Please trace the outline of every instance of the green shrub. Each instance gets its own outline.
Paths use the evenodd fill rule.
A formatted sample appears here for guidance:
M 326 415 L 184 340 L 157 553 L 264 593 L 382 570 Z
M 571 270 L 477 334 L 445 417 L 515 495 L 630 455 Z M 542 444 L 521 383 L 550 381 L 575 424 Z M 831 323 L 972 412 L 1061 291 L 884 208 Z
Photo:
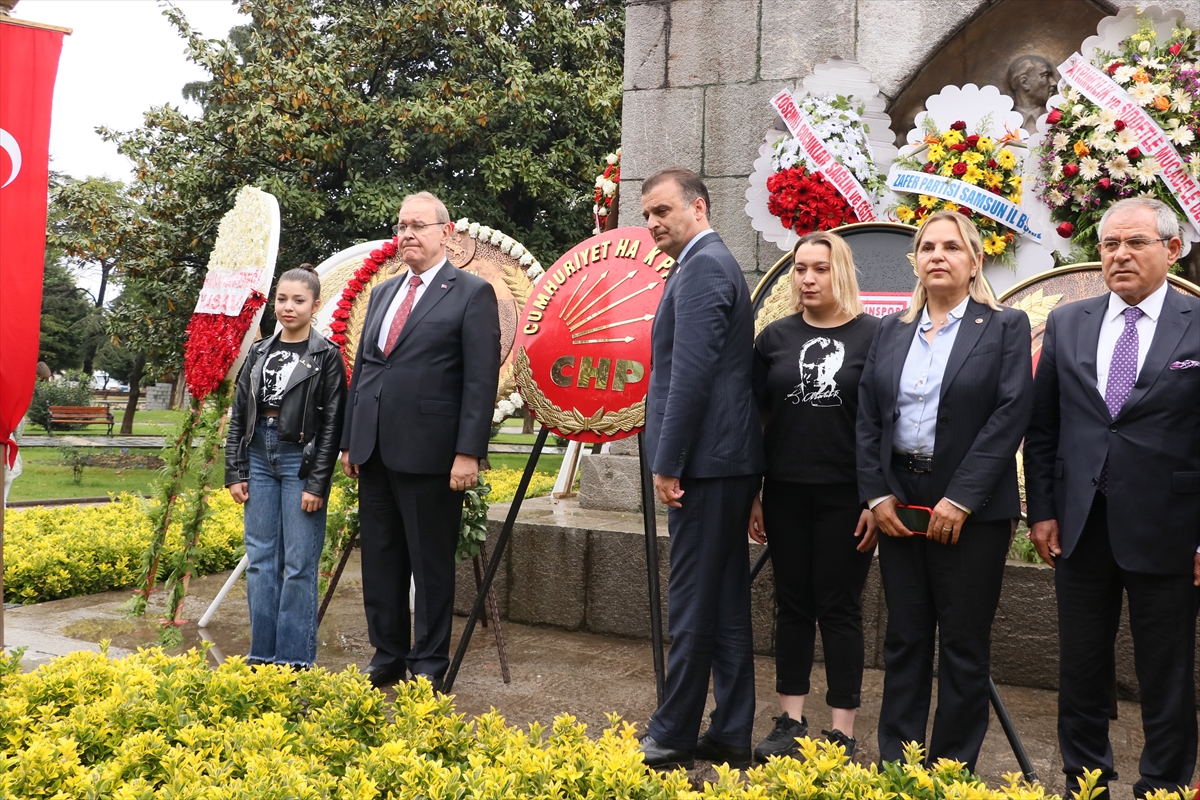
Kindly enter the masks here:
M 49 421 L 48 406 L 87 406 L 91 404 L 91 377 L 80 371 L 68 371 L 58 378 L 49 380 L 36 380 L 27 416 L 31 422 L 46 429 Z M 79 426 L 58 425 L 56 429 L 71 429 Z
M 146 649 L 121 660 L 84 650 L 59 658 L 28 674 L 12 668 L 14 658 L 0 655 L 0 797 L 234 799 L 331 798 L 342 800 L 473 798 L 479 800 L 626 798 L 633 800 L 764 800 L 771 798 L 798 800 L 1047 800 L 1044 789 L 1011 775 L 1006 786 L 991 790 L 957 763 L 943 760 L 925 769 L 919 747 L 910 745 L 905 762 L 866 767 L 847 761 L 840 745 L 801 740 L 802 759 L 777 758 L 744 774 L 719 766 L 718 780 L 694 792 L 684 770 L 660 773 L 644 769 L 633 726 L 610 716 L 610 726 L 595 739 L 570 715 L 560 715 L 549 729 L 533 722 L 527 729 L 511 726 L 495 711 L 470 720 L 454 711 L 453 698 L 435 694 L 426 680 L 399 685 L 392 706 L 354 667 L 336 675 L 319 668 L 299 674 L 275 665 L 251 669 L 238 657 L 212 671 L 199 651 L 170 657 L 158 649 Z M 1097 772 L 1076 796 L 1092 800 Z M 1182 800 L 1181 795 L 1157 792 L 1153 800 Z

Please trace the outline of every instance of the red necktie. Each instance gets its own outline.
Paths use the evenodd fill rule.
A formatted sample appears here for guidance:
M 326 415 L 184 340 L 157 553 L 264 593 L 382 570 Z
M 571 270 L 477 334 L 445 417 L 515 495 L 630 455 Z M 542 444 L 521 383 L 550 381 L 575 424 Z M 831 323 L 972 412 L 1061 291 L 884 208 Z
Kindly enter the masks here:
M 408 293 L 397 310 L 389 330 L 384 349 L 385 358 L 389 356 L 394 348 L 414 304 L 417 290 L 421 283 L 420 276 L 413 274 L 409 281 Z

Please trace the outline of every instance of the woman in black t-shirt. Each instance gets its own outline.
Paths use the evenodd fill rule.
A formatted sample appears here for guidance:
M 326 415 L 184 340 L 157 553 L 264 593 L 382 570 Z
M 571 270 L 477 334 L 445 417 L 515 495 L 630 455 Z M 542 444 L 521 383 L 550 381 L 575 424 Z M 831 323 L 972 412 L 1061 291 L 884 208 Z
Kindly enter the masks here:
M 873 516 L 858 499 L 855 448 L 858 382 L 879 321 L 863 312 L 850 248 L 835 233 L 815 232 L 800 239 L 793 252 L 793 269 L 790 277 L 793 314 L 769 324 L 755 340 L 755 392 L 763 420 L 768 464 L 761 499 L 756 498 L 748 532 L 755 541 L 769 543 L 777 600 L 775 651 L 778 693 L 783 711 L 771 733 L 755 748 L 756 759 L 764 763 L 770 755 L 795 755 L 795 738 L 808 735 L 803 712 L 814 655 L 816 624 L 821 628 L 828 683 L 827 701 L 832 709 L 832 730 L 823 731 L 830 741 L 841 743 L 852 757 L 856 746 L 853 729 L 864 667 L 861 597 L 875 547 L 876 531 Z

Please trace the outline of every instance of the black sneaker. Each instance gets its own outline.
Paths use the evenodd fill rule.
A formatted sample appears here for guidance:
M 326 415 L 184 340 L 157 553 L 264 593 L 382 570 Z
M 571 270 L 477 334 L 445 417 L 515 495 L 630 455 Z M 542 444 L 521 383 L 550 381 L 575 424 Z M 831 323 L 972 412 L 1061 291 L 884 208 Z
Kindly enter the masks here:
M 808 731 L 807 720 L 803 715 L 800 721 L 793 720 L 786 711 L 780 716 L 774 717 L 775 727 L 754 750 L 754 757 L 760 763 L 764 763 L 772 756 L 794 756 L 799 752 L 796 739 L 805 737 Z
M 857 742 L 855 738 L 848 736 L 836 728 L 831 731 L 826 730 L 822 730 L 822 734 L 832 743 L 836 743 L 842 745 L 845 749 L 847 758 L 852 760 L 856 751 Z

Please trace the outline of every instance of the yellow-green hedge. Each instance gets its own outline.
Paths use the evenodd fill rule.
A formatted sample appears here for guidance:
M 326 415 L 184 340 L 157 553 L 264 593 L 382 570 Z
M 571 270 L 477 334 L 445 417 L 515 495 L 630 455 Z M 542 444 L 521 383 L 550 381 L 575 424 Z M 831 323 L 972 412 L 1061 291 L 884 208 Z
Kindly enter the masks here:
M 490 504 L 506 503 L 511 501 L 514 497 L 524 470 L 509 468 L 494 468 L 483 474 L 492 489 L 487 499 Z M 526 496 L 530 498 L 548 494 L 552 491 L 556 478 L 555 474 L 534 471 Z
M 141 559 L 152 536 L 144 499 L 124 493 L 105 506 L 36 507 L 8 510 L 5 515 L 4 578 L 5 601 L 26 604 L 134 586 L 140 569 Z M 200 540 L 199 575 L 233 568 L 244 553 L 242 511 L 223 490 L 211 495 L 211 517 L 205 522 Z M 178 518 L 168 535 L 168 550 L 181 547 Z
M 149 648 L 121 660 L 83 650 L 55 660 L 31 673 L 21 674 L 13 660 L 0 656 L 0 797 L 215 800 L 291 798 L 473 800 L 608 798 L 647 800 L 718 798 L 737 800 L 1047 800 L 1041 785 L 1025 785 L 1013 774 L 1005 787 L 992 790 L 956 763 L 943 761 L 926 770 L 914 745 L 906 763 L 864 767 L 848 761 L 839 745 L 802 740 L 803 760 L 775 759 L 744 774 L 720 767 L 718 781 L 694 792 L 684 772 L 648 773 L 642 763 L 633 726 L 612 717 L 610 727 L 594 739 L 573 717 L 561 715 L 548 730 L 534 722 L 527 731 L 510 725 L 495 711 L 470 720 L 455 712 L 452 698 L 434 694 L 426 681 L 401 685 L 392 706 L 353 668 L 336 675 L 321 669 L 298 673 L 273 665 L 252 670 L 235 657 L 213 671 L 196 650 L 177 657 Z M 1160 800 L 1180 795 L 1158 794 Z

